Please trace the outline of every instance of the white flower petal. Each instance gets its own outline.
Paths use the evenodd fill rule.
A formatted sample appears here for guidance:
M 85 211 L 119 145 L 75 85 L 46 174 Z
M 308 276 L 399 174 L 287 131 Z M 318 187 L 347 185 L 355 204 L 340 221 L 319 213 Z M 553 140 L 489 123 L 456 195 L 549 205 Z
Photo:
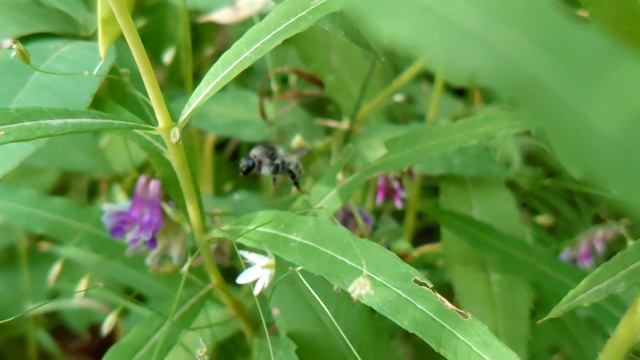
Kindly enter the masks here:
M 267 287 L 270 279 L 269 278 L 268 274 L 265 274 L 259 278 L 255 285 L 253 293 L 257 296 L 263 289 Z
M 254 281 L 258 279 L 262 276 L 263 276 L 264 271 L 261 267 L 257 266 L 253 266 L 244 270 L 236 279 L 236 283 L 239 284 L 246 284 Z
M 246 260 L 248 262 L 253 265 L 257 265 L 261 266 L 267 263 L 272 260 L 269 257 L 259 254 L 243 250 L 239 250 L 239 252 Z
M 222 8 L 214 12 L 202 16 L 198 18 L 198 22 L 215 22 L 221 24 L 232 24 L 240 22 L 248 18 L 265 6 L 268 0 L 238 0 L 233 4 Z

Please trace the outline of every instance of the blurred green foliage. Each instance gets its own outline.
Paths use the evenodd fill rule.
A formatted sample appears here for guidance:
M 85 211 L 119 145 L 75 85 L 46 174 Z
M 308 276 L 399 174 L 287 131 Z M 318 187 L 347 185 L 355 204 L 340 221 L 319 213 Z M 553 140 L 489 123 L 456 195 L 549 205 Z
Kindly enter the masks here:
M 0 358 L 107 359 L 328 359 L 372 358 L 397 359 L 616 359 L 633 358 L 640 329 L 632 304 L 637 292 L 639 196 L 634 155 L 640 153 L 638 108 L 640 4 L 631 0 L 537 1 L 305 0 L 265 2 L 243 16 L 220 24 L 205 21 L 209 14 L 220 9 L 236 16 L 246 1 L 142 0 L 127 3 L 154 73 L 141 72 L 110 6 L 122 0 L 0 0 L 0 289 Z M 155 251 L 113 239 L 101 221 L 109 204 L 127 207 L 141 173 L 162 180 L 163 241 Z M 288 176 L 280 176 L 274 188 L 270 176 L 239 177 L 239 163 L 257 144 L 270 144 L 288 154 L 302 154 L 301 192 L 293 190 Z M 247 266 L 236 253 L 239 248 L 274 255 L 278 266 L 269 286 L 258 297 L 233 281 Z M 194 209 L 203 208 L 206 240 L 235 301 L 249 314 L 250 330 L 212 283 L 195 241 Z M 158 81 L 175 127 L 163 128 L 149 98 L 150 77 Z M 29 51 L 30 65 L 11 53 L 16 39 Z M 183 171 L 193 176 L 197 198 L 190 198 Z M 179 167 L 175 148 L 184 148 L 189 168 Z M 185 252 L 182 262 L 169 255 Z M 356 297 L 354 285 L 366 285 Z

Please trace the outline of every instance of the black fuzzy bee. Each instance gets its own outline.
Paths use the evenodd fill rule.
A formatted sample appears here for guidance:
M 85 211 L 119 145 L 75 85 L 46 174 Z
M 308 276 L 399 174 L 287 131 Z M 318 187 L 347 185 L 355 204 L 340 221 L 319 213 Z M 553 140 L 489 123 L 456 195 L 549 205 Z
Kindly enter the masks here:
M 274 188 L 276 186 L 277 176 L 287 176 L 298 190 L 302 192 L 299 184 L 299 180 L 302 174 L 302 166 L 299 160 L 307 151 L 294 154 L 286 153 L 282 150 L 268 145 L 258 145 L 251 150 L 248 156 L 241 159 L 239 166 L 240 174 L 245 176 L 255 172 L 262 175 L 268 176 L 272 176 Z

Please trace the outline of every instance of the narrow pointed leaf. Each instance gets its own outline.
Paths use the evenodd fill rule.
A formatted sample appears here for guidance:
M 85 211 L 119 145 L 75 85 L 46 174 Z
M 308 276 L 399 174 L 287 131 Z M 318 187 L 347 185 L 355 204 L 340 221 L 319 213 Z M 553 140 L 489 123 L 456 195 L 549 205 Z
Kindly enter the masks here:
M 557 295 L 563 295 L 576 286 L 585 276 L 585 272 L 572 265 L 560 261 L 541 247 L 523 241 L 501 232 L 486 224 L 466 216 L 430 207 L 428 211 L 430 215 L 435 217 L 444 227 L 478 250 L 490 256 L 506 269 Z M 624 313 L 626 306 L 618 298 L 611 298 L 601 304 L 593 313 L 605 326 L 615 326 Z
M 104 59 L 109 48 L 117 39 L 121 33 L 121 29 L 109 4 L 109 0 L 98 0 L 98 40 L 100 56 Z M 125 0 L 125 3 L 130 13 L 132 12 L 134 5 L 134 0 Z
M 319 19 L 328 14 L 337 11 L 342 7 L 344 0 L 299 0 L 297 1 L 287 1 L 279 5 L 262 21 L 252 28 L 229 49 L 221 57 L 206 74 L 204 78 L 194 91 L 182 112 L 179 123 L 184 125 L 196 109 L 244 70 L 281 43 L 288 38 L 306 29 Z
M 523 278 L 501 268 L 495 264 L 489 256 L 475 249 L 450 231 L 444 229 L 441 236 L 442 247 L 445 258 L 446 271 L 454 289 L 457 301 L 461 306 L 470 311 L 488 326 L 495 334 L 521 357 L 526 357 L 530 340 L 530 310 L 532 306 L 532 292 L 530 284 Z M 514 240 L 523 242 L 524 228 L 520 220 L 520 214 L 514 198 L 500 180 L 469 177 L 445 177 L 440 182 L 440 204 L 448 209 L 460 212 L 491 224 L 497 228 L 514 236 Z
M 94 111 L 33 107 L 22 107 L 20 108 L 0 108 L 0 144 L 27 141 L 41 138 L 86 132 L 108 130 L 153 130 L 154 128 L 145 124 L 122 120 L 118 117 L 111 115 Z
M 423 163 L 429 158 L 451 152 L 455 150 L 489 140 L 502 135 L 514 133 L 525 130 L 526 126 L 514 118 L 512 114 L 504 112 L 490 111 L 452 124 L 435 127 L 426 127 L 420 131 L 413 130 L 407 133 L 393 138 L 386 143 L 387 153 L 367 167 L 345 180 L 340 186 L 334 188 L 316 203 L 316 207 L 326 207 L 332 212 L 337 211 L 349 198 L 356 189 L 371 177 L 381 172 L 399 171 L 416 164 Z
M 223 229 L 231 237 L 241 236 L 239 241 L 245 245 L 266 249 L 311 272 L 323 276 L 332 283 L 344 289 L 348 288 L 352 282 L 365 273 L 372 283 L 372 293 L 361 297 L 361 301 L 407 330 L 417 335 L 446 357 L 453 359 L 517 359 L 516 355 L 495 337 L 484 325 L 474 318 L 467 318 L 444 304 L 429 287 L 429 282 L 415 269 L 405 263 L 394 254 L 379 245 L 357 237 L 341 226 L 332 224 L 325 219 L 301 216 L 275 211 L 266 211 L 257 214 L 245 216 L 232 225 Z
M 635 244 L 617 254 L 607 262 L 603 264 L 585 278 L 560 301 L 550 312 L 545 318 L 555 317 L 581 306 L 587 306 L 595 302 L 599 302 L 611 295 L 621 292 L 640 283 L 640 243 L 636 242 Z

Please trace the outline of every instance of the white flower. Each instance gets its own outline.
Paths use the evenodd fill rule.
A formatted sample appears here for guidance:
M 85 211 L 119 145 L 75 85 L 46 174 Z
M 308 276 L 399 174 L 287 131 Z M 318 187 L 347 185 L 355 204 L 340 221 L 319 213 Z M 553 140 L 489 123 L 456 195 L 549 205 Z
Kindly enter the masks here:
M 354 300 L 356 300 L 363 296 L 373 293 L 372 288 L 372 284 L 369 278 L 368 278 L 365 273 L 352 282 L 348 289 L 349 293 Z
M 253 292 L 256 296 L 264 289 L 268 286 L 275 272 L 276 265 L 275 260 L 272 256 L 266 256 L 242 250 L 239 250 L 240 255 L 242 255 L 251 266 L 243 271 L 236 279 L 236 284 L 246 284 L 257 280 Z
M 249 18 L 263 8 L 267 4 L 268 0 L 236 0 L 233 4 L 219 9 L 218 10 L 204 15 L 197 19 L 200 22 L 214 22 L 226 25 L 237 23 Z

